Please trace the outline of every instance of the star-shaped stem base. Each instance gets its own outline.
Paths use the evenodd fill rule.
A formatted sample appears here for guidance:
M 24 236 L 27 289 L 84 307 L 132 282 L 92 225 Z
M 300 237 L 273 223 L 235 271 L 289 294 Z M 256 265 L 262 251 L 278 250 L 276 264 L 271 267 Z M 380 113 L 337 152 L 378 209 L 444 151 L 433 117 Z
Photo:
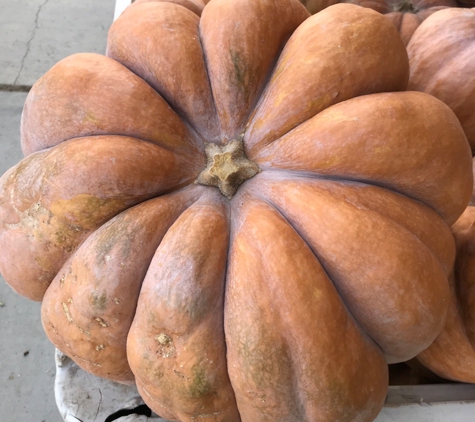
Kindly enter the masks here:
M 218 187 L 222 194 L 230 200 L 240 185 L 246 180 L 257 174 L 260 170 L 258 166 L 247 158 L 245 154 L 242 138 L 238 138 L 229 142 L 223 146 L 211 143 L 206 144 L 205 151 L 207 158 L 207 165 L 197 178 L 196 183 L 208 186 L 213 186 Z

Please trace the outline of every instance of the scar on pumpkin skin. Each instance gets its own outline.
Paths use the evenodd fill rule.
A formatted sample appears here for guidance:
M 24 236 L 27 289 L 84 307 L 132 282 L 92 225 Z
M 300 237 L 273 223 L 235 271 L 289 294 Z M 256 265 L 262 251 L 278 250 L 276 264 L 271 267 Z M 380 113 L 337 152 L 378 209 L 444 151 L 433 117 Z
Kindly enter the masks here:
M 95 317 L 94 320 L 95 321 L 99 323 L 99 325 L 105 328 L 105 327 L 109 327 L 111 325 L 108 323 L 103 319 L 99 317 Z
M 144 393 L 149 397 L 149 399 L 165 410 L 170 413 L 174 413 L 169 408 L 163 405 L 155 399 L 152 396 L 146 389 L 143 385 L 141 388 Z
M 102 367 L 102 365 L 88 360 L 80 357 L 76 355 L 71 355 L 74 357 L 72 358 L 78 359 L 94 366 L 98 367 Z
M 176 354 L 176 350 L 174 346 L 173 341 L 170 336 L 164 333 L 161 333 L 155 337 L 160 346 L 158 347 L 157 352 L 158 355 L 164 358 L 174 357 Z
M 212 412 L 214 413 L 202 414 L 198 415 L 194 415 L 191 417 L 191 421 L 196 421 L 198 417 L 200 419 L 204 418 L 213 417 L 218 415 L 222 413 L 220 412 Z
M 62 305 L 64 312 L 69 323 L 73 323 L 74 322 L 69 310 L 68 306 L 67 304 L 63 302 Z
M 11 206 L 20 218 L 20 222 L 13 224 L 6 224 L 7 228 L 12 229 L 23 227 L 33 230 L 37 230 L 40 226 L 40 222 L 44 222 L 43 221 L 42 217 L 47 217 L 47 224 L 50 224 L 51 219 L 53 215 L 48 209 L 42 206 L 41 202 L 34 203 L 31 207 L 23 211 L 18 210 L 14 205 L 13 200 L 12 201 Z M 9 195 L 12 196 L 13 192 Z
M 69 308 L 67 304 L 63 302 L 62 305 L 64 312 L 69 323 L 73 324 L 81 333 L 85 334 L 89 337 L 91 336 L 90 332 L 87 331 L 78 326 L 74 321 L 70 313 Z M 69 298 L 68 301 L 69 303 L 73 303 L 71 298 Z

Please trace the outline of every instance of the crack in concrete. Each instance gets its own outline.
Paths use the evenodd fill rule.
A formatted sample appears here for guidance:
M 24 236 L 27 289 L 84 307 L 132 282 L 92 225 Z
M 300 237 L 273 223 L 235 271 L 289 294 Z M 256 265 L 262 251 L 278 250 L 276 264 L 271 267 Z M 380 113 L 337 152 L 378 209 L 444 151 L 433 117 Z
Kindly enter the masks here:
M 24 67 L 25 61 L 30 51 L 31 43 L 33 40 L 36 34 L 38 27 L 38 23 L 39 15 L 43 7 L 47 4 L 49 0 L 45 0 L 44 3 L 39 6 L 35 16 L 34 27 L 31 34 L 30 38 L 27 43 L 27 47 L 24 55 L 21 62 L 20 68 L 18 74 L 13 83 L 13 85 L 16 85 L 19 78 Z
M 94 421 L 96 421 L 102 404 L 103 397 L 100 387 L 99 390 L 100 398 L 96 413 L 94 419 Z
M 29 92 L 29 91 L 31 88 L 31 86 L 27 85 L 14 85 L 4 84 L 0 84 L 0 92 Z

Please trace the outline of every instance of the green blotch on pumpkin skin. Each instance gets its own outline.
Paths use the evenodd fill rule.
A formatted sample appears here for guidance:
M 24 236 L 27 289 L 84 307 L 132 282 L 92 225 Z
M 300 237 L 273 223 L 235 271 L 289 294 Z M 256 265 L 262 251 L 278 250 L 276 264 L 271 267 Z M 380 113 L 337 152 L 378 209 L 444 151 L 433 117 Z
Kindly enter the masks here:
M 245 79 L 245 70 L 242 70 L 241 67 L 243 62 L 242 61 L 239 53 L 235 51 L 230 51 L 231 60 L 233 64 L 235 73 L 236 79 L 240 88 L 244 89 Z
M 199 364 L 194 364 L 191 369 L 192 375 L 192 383 L 189 388 L 189 396 L 194 399 L 198 399 L 199 398 L 207 395 L 212 392 L 212 387 L 207 378 L 205 369 Z

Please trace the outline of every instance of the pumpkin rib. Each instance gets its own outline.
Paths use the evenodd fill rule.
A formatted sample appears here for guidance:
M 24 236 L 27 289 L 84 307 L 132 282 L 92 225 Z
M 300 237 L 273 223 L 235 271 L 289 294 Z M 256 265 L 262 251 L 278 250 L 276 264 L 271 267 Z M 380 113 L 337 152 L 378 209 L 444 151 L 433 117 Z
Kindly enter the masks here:
M 200 139 L 196 139 L 182 120 L 170 107 L 168 103 L 149 84 L 118 62 L 108 57 L 91 53 L 78 53 L 62 60 L 54 66 L 34 84 L 26 99 L 21 121 L 21 139 L 22 149 L 25 155 L 63 142 L 73 136 L 88 136 L 94 134 L 106 135 L 110 132 L 118 132 L 123 136 L 130 136 L 141 139 L 147 139 L 159 146 L 169 145 L 175 152 L 182 151 L 190 157 L 200 152 Z M 143 106 L 145 100 L 147 107 Z
M 225 279 L 225 310 L 224 315 L 226 320 L 226 302 L 227 290 L 230 267 L 229 257 L 230 259 L 232 247 L 234 243 L 237 230 L 234 223 L 238 218 L 240 211 L 239 207 L 231 207 L 231 213 L 237 214 L 231 218 L 230 233 L 230 239 L 228 247 L 228 250 Z M 296 401 L 299 410 L 303 410 L 304 407 L 297 379 L 293 371 L 289 374 L 290 380 L 286 380 L 289 387 L 289 391 L 291 395 L 290 399 Z M 286 343 L 284 346 L 279 348 L 279 354 L 284 350 L 284 355 L 289 356 L 289 347 Z M 271 204 L 264 199 L 259 198 L 263 202 L 273 208 L 285 221 L 285 217 Z M 243 188 L 243 192 L 238 196 L 244 196 L 247 194 Z M 291 357 L 294 365 L 298 363 Z M 320 261 L 314 256 L 318 263 Z M 293 228 L 291 224 L 287 223 L 288 225 Z M 272 355 L 267 357 L 272 359 Z M 225 340 L 226 338 L 226 331 L 225 333 Z M 228 367 L 229 365 L 229 359 L 228 361 Z
M 387 382 L 387 366 L 379 347 L 358 329 L 312 251 L 298 234 L 272 205 L 248 192 L 241 192 L 242 206 L 236 208 L 238 222 L 231 227 L 235 234 L 231 257 L 226 298 L 225 331 L 229 339 L 228 365 L 240 412 L 243 420 L 255 421 L 264 418 L 281 422 L 292 420 L 354 420 L 354 408 L 360 409 L 358 420 L 371 421 L 382 403 Z M 353 395 L 348 385 L 363 379 L 360 390 Z M 339 370 L 334 369 L 335 359 L 329 359 L 329 355 L 343 353 L 336 361 Z M 297 374 L 298 385 L 292 389 L 292 371 Z M 322 316 L 331 310 L 334 315 L 330 322 Z M 368 391 L 379 391 L 380 396 L 369 398 Z M 359 375 L 358 370 L 365 373 L 364 379 Z M 338 326 L 338 341 L 334 336 Z M 320 375 L 315 377 L 316 366 Z M 270 286 L 271 295 L 265 293 Z M 342 336 L 347 342 L 340 344 Z M 292 268 L 288 274 L 284 268 Z M 319 337 L 313 336 L 318 331 Z
M 258 195 L 258 198 L 267 204 L 275 210 L 287 223 L 298 235 L 305 243 L 308 247 L 316 260 L 322 268 L 335 289 L 338 293 L 341 298 L 342 296 L 338 287 L 330 276 L 326 267 L 323 263 L 315 250 L 311 245 L 305 235 L 298 228 L 291 219 L 286 216 L 284 211 L 277 205 L 269 199 L 264 195 Z M 350 310 L 344 300 L 341 300 L 342 303 L 348 314 L 357 327 L 361 335 L 371 341 L 374 346 L 378 348 L 384 355 L 385 353 L 381 347 L 374 339 L 368 331 L 364 330 L 362 326 Z
M 199 34 L 199 18 L 186 8 L 175 3 L 157 2 L 146 2 L 146 3 L 126 10 L 122 16 L 114 22 L 108 34 L 106 55 L 120 63 L 146 82 L 165 100 L 172 110 L 194 130 L 201 141 L 219 142 L 219 123 Z M 171 33 L 171 38 L 167 44 L 159 43 L 164 36 Z M 143 33 L 147 34 L 146 42 L 143 41 Z
M 272 0 L 241 0 L 238 4 L 232 0 L 222 0 L 209 3 L 204 9 L 199 24 L 201 42 L 205 56 L 212 91 L 221 129 L 221 137 L 223 141 L 234 139 L 243 132 L 251 109 L 258 100 L 265 86 L 266 79 L 278 53 L 294 31 L 310 14 L 298 0 L 282 0 L 278 5 Z M 264 38 L 267 42 L 263 43 Z
M 128 337 L 127 350 L 130 364 L 137 378 L 149 392 L 181 420 L 194 416 L 198 418 L 216 411 L 216 421 L 230 422 L 239 420 L 232 407 L 233 393 L 227 372 L 223 323 L 224 283 L 229 219 L 225 199 L 214 189 L 204 188 L 204 193 L 199 200 L 185 210 L 164 237 L 155 253 L 143 284 L 135 318 Z
M 249 123 L 251 116 L 255 113 L 260 101 L 260 99 L 264 94 L 266 90 L 279 58 L 282 51 L 285 46 L 284 44 L 280 50 L 277 54 L 272 64 L 270 65 L 268 73 L 263 77 L 263 81 L 262 88 L 258 91 L 257 91 L 255 100 L 250 104 L 249 109 L 243 120 L 244 121 L 242 134 L 245 134 L 247 125 Z M 203 49 L 203 53 L 206 66 L 207 68 L 208 64 L 207 57 L 204 48 Z M 211 84 L 211 80 L 208 71 L 208 79 Z M 213 94 L 213 103 L 215 107 L 216 107 L 214 98 Z M 201 33 L 200 36 L 200 42 L 203 47 L 201 39 Z
M 316 240 L 312 240 L 302 232 L 303 238 L 322 262 L 322 266 L 332 279 L 338 282 L 340 296 L 348 301 L 348 306 L 356 312 L 355 316 L 368 334 L 385 352 L 386 356 L 390 363 L 406 360 L 413 357 L 421 351 L 423 347 L 427 347 L 440 331 L 443 325 L 444 310 L 448 305 L 444 302 L 445 292 L 448 288 L 445 268 L 433 251 L 408 229 L 385 217 L 380 220 L 386 222 L 386 230 L 397 227 L 400 234 L 399 239 L 404 240 L 405 248 L 409 247 L 406 240 L 413 239 L 411 250 L 423 251 L 419 262 L 430 263 L 435 268 L 426 278 L 430 276 L 432 293 L 431 297 L 424 296 L 425 289 L 409 282 L 408 276 L 399 271 L 394 274 L 395 277 L 403 277 L 414 296 L 420 298 L 413 300 L 423 301 L 423 306 L 414 313 L 408 315 L 407 308 L 401 311 L 400 306 L 406 307 L 408 301 L 403 299 L 402 291 L 397 293 L 391 306 L 386 304 L 383 310 L 376 304 L 365 308 L 372 300 L 370 292 L 366 293 L 365 281 L 358 284 L 359 288 L 351 285 L 349 269 L 346 265 L 330 270 L 329 266 L 335 264 L 332 251 L 327 251 L 323 254 L 316 249 Z M 286 204 L 288 213 L 295 204 L 290 204 L 282 191 L 275 192 L 273 197 Z M 393 288 L 388 279 L 379 288 L 393 295 Z M 369 278 L 368 285 L 373 286 L 384 275 L 377 273 Z M 287 218 L 294 223 L 293 218 L 272 199 L 270 199 L 273 204 L 284 212 Z M 365 248 L 360 258 L 364 259 L 369 257 L 369 249 Z M 394 316 L 400 313 L 405 316 L 394 322 Z M 416 323 L 425 325 L 423 329 L 416 329 Z M 400 254 L 404 255 L 405 259 L 409 257 L 408 253 L 401 250 Z M 390 264 L 386 264 L 387 270 L 395 270 Z M 308 231 L 309 227 L 304 228 L 304 222 L 300 222 L 302 229 Z M 400 332 L 398 338 L 394 338 L 394 331 Z M 325 194 L 337 199 L 332 193 L 328 192 Z M 355 208 L 353 204 L 347 202 L 348 207 Z M 279 187 L 284 182 L 279 179 Z M 360 218 L 354 221 L 364 221 Z M 402 244 L 396 246 L 401 249 Z M 416 270 L 412 267 L 412 274 Z M 423 312 L 427 313 L 423 319 Z M 264 194 L 271 195 L 270 191 Z M 412 266 L 416 261 L 411 261 Z M 353 250 L 349 246 L 348 251 Z M 358 275 L 363 279 L 364 275 Z M 331 241 L 327 239 L 326 244 Z
M 336 4 L 309 18 L 299 26 L 288 40 L 279 59 L 267 89 L 262 96 L 254 114 L 248 123 L 244 140 L 249 151 L 255 154 L 300 124 L 331 106 L 357 96 L 387 91 L 406 91 L 409 75 L 409 69 L 406 50 L 395 27 L 383 16 L 372 10 L 348 4 Z M 328 29 L 333 26 L 338 29 L 330 37 L 326 36 Z M 305 84 L 298 83 L 305 79 Z M 367 34 L 359 33 L 364 30 Z M 320 60 L 322 56 L 327 60 Z
M 321 259 L 306 237 L 290 218 L 285 214 L 284 210 L 263 194 L 257 194 L 253 192 L 254 196 L 255 196 L 275 210 L 295 232 L 307 246 L 312 253 L 314 258 L 322 268 L 328 278 L 341 298 L 342 296 L 337 285 L 334 283 Z M 361 335 L 371 341 L 372 344 L 376 347 L 384 354 L 384 352 L 380 345 L 375 341 L 367 331 L 366 332 L 354 316 L 346 304 L 345 300 L 341 300 L 342 303 L 350 318 L 357 327 Z
M 383 189 L 392 193 L 400 195 L 422 204 L 429 208 L 440 216 L 439 212 L 433 205 L 425 203 L 416 197 L 395 188 L 395 187 L 388 184 L 380 183 L 373 179 L 353 178 L 343 176 L 324 174 L 319 174 L 314 172 L 297 170 L 272 168 L 265 168 L 266 173 L 285 176 L 287 178 L 291 179 L 295 177 L 312 180 L 321 180 L 341 182 L 350 182 L 360 183 L 364 185 L 372 186 Z
M 271 173 L 290 181 L 297 178 L 312 180 L 333 181 L 343 183 L 357 183 L 366 186 L 370 186 L 382 189 L 396 195 L 400 195 L 413 201 L 430 210 L 440 218 L 440 214 L 430 205 L 424 203 L 417 199 L 396 190 L 388 186 L 382 185 L 370 180 L 369 181 L 360 179 L 349 179 L 335 176 L 319 175 L 311 173 L 299 172 L 293 172 L 290 170 L 278 170 L 273 169 L 265 171 Z M 421 242 L 436 256 L 448 276 L 452 268 L 455 257 L 455 249 L 453 255 L 453 259 L 450 264 L 443 262 L 438 252 L 425 242 L 411 230 L 407 226 L 403 226 L 400 222 L 389 215 L 385 214 L 378 210 L 372 208 L 368 205 L 368 210 L 375 213 L 385 219 L 391 220 L 402 229 L 409 231 L 415 238 Z M 444 228 L 446 228 L 448 240 L 451 240 L 450 229 L 444 223 Z M 355 207 L 359 207 L 355 203 Z M 282 212 L 278 207 L 277 209 Z

